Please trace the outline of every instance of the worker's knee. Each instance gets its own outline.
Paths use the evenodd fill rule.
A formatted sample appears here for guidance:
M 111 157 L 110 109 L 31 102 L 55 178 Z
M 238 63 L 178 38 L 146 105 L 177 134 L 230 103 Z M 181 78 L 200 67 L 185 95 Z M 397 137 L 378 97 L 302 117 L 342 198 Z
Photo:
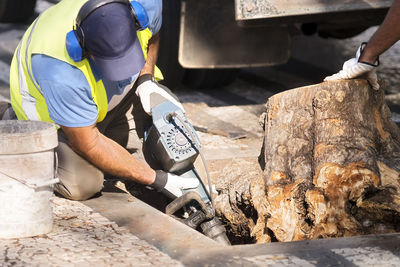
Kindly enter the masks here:
M 58 175 L 60 180 L 59 184 L 55 185 L 55 191 L 59 193 L 66 198 L 74 200 L 85 200 L 100 192 L 103 187 L 104 177 L 103 172 L 87 161 L 74 152 L 67 144 L 60 142 L 57 151 L 59 160 Z
M 103 187 L 103 177 L 91 177 L 93 178 L 85 177 L 90 179 L 85 179 L 84 183 L 73 184 L 71 183 L 66 183 L 64 179 L 64 182 L 61 175 L 60 177 L 60 183 L 55 186 L 55 191 L 57 192 L 66 198 L 73 200 L 86 200 L 93 196 L 97 193 L 101 191 Z

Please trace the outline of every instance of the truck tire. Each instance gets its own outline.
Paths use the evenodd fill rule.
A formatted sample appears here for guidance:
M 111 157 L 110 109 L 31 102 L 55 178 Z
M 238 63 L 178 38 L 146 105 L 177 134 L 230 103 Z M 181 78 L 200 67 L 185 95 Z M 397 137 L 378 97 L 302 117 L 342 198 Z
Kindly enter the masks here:
M 184 74 L 184 70 L 178 61 L 179 32 L 180 26 L 180 16 L 181 0 L 163 0 L 162 27 L 160 33 L 160 41 L 157 65 L 163 74 L 164 78 L 160 83 L 171 89 L 175 88 L 181 84 Z
M 238 71 L 237 69 L 186 69 L 181 66 L 178 60 L 179 37 L 180 29 L 180 20 L 181 0 L 163 0 L 163 22 L 160 34 L 160 42 L 157 65 L 162 71 L 164 78 L 160 83 L 171 89 L 175 88 L 182 84 L 188 87 L 198 89 L 219 87 L 228 84 L 234 80 Z
M 367 29 L 369 28 L 367 27 L 353 27 L 351 28 L 342 29 L 322 30 L 318 32 L 318 33 L 320 37 L 325 38 L 345 39 L 353 37 L 361 33 Z
M 231 83 L 237 76 L 239 69 L 187 69 L 183 80 L 183 84 L 188 87 L 196 89 L 210 89 L 225 86 Z
M 26 22 L 29 18 L 33 16 L 35 10 L 36 0 L 1 0 L 0 3 L 0 22 Z

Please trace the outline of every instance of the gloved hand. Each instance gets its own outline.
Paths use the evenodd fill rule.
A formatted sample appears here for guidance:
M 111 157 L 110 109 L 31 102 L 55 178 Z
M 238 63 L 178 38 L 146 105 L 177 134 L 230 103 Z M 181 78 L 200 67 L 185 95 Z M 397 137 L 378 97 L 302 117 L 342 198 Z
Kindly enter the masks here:
M 166 87 L 158 83 L 154 80 L 153 76 L 149 74 L 146 74 L 139 77 L 137 82 L 138 84 L 136 91 L 136 93 L 140 98 L 144 110 L 147 114 L 151 115 L 152 108 L 161 103 L 167 101 L 169 101 L 180 108 L 184 112 L 183 106 L 179 101 L 176 95 L 175 95 Z
M 171 198 L 175 198 L 179 197 L 183 195 L 183 191 L 181 190 L 188 189 L 193 189 L 199 186 L 199 180 L 195 178 L 185 178 L 169 173 L 160 170 L 156 170 L 156 177 L 154 183 L 149 186 L 153 188 Z
M 328 81 L 346 79 L 350 79 L 358 77 L 362 77 L 366 78 L 374 90 L 379 90 L 379 85 L 377 80 L 376 69 L 379 65 L 379 59 L 373 64 L 368 63 L 364 62 L 360 62 L 359 59 L 362 53 L 366 43 L 362 43 L 358 50 L 357 49 L 356 57 L 348 60 L 344 63 L 342 70 L 335 74 L 331 76 L 326 77 L 323 81 Z

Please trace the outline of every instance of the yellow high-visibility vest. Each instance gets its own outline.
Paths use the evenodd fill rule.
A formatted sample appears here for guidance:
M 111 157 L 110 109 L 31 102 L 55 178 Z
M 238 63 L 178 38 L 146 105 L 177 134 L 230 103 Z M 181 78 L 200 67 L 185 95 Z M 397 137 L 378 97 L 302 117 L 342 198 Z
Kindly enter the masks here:
M 63 0 L 42 13 L 32 24 L 25 33 L 16 50 L 13 57 L 10 69 L 10 93 L 12 106 L 19 120 L 36 120 L 53 122 L 49 116 L 47 106 L 40 87 L 34 79 L 31 67 L 31 59 L 33 54 L 41 54 L 49 56 L 65 62 L 78 68 L 85 76 L 89 84 L 93 98 L 98 110 L 98 117 L 97 122 L 102 121 L 107 114 L 108 106 L 107 95 L 102 80 L 96 81 L 88 60 L 85 59 L 80 62 L 75 62 L 70 58 L 66 49 L 66 35 L 73 27 L 75 19 L 81 7 L 87 0 Z M 146 60 L 148 41 L 153 36 L 148 28 L 137 33 Z M 163 78 L 160 70 L 156 66 L 154 75 L 157 80 L 161 80 Z

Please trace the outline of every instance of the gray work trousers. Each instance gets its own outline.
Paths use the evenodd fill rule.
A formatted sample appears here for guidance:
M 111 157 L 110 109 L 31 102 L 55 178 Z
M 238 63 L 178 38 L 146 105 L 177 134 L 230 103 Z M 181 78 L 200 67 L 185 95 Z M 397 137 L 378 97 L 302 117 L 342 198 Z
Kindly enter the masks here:
M 59 145 L 56 149 L 58 156 L 58 175 L 61 183 L 55 185 L 55 191 L 68 199 L 77 200 L 86 200 L 102 190 L 104 179 L 104 173 L 99 169 L 71 149 L 68 143 L 68 139 L 61 129 L 58 130 Z M 125 148 L 133 149 L 133 154 L 139 158 L 144 160 L 143 154 L 141 153 L 142 149 L 141 140 L 143 136 L 144 129 L 149 126 L 151 122 L 151 118 L 144 112 L 139 99 L 134 92 L 136 88 L 134 87 L 115 108 L 110 111 L 102 122 L 98 123 L 97 127 L 102 134 L 115 141 Z

